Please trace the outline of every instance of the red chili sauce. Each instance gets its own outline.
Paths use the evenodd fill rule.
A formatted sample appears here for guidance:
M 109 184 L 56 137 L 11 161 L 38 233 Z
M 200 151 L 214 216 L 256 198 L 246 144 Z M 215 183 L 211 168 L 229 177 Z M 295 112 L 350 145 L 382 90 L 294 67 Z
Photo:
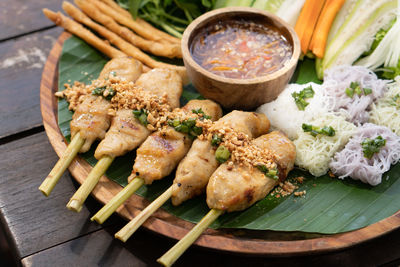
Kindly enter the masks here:
M 206 27 L 198 34 L 194 38 L 191 44 L 190 51 L 194 60 L 205 69 L 213 73 L 226 78 L 249 79 L 266 75 L 274 72 L 280 69 L 288 62 L 292 55 L 292 46 L 277 28 L 268 25 L 245 20 L 228 20 L 224 21 L 220 21 L 216 24 Z

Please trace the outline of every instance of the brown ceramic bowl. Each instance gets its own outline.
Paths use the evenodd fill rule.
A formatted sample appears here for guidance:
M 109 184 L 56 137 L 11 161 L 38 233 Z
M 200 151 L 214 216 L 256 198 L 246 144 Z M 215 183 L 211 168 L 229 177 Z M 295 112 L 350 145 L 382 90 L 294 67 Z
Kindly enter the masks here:
M 186 29 L 183 35 L 182 44 L 183 59 L 187 72 L 189 78 L 198 91 L 205 97 L 216 101 L 221 104 L 224 108 L 231 109 L 238 109 L 251 110 L 265 103 L 273 100 L 278 96 L 288 83 L 296 67 L 300 53 L 300 42 L 293 28 L 281 19 L 271 13 L 252 8 L 236 7 L 229 7 L 208 12 L 194 20 Z M 226 19 L 246 19 L 260 21 L 267 25 L 271 25 L 277 28 L 293 47 L 293 51 L 292 56 L 286 64 L 280 69 L 275 72 L 260 77 L 248 79 L 240 79 L 226 78 L 212 73 L 200 66 L 192 57 L 190 51 L 191 44 L 195 36 L 200 33 L 203 28 Z

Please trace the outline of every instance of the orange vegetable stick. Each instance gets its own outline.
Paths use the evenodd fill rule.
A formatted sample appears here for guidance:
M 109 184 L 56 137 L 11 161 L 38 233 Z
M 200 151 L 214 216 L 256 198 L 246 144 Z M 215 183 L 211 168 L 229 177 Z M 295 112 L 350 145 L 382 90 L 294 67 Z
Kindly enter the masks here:
M 326 44 L 329 32 L 331 28 L 333 22 L 337 14 L 343 5 L 346 0 L 326 0 L 326 2 L 319 18 L 310 43 L 309 49 L 319 58 L 323 58 L 325 52 Z
M 320 14 L 325 3 L 325 0 L 306 0 L 306 1 L 300 14 L 295 26 L 295 31 L 299 36 L 302 50 L 303 54 L 306 54 L 316 25 Z

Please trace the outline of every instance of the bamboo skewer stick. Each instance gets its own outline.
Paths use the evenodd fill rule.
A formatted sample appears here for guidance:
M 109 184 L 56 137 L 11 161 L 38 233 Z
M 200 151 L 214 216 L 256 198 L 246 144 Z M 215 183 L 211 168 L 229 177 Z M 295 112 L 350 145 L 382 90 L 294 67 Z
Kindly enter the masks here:
M 44 181 L 42 183 L 39 188 L 39 189 L 46 197 L 49 196 L 55 186 L 63 174 L 77 154 L 83 145 L 85 141 L 80 135 L 79 131 L 73 138 L 65 151 Z
M 84 202 L 97 184 L 102 175 L 103 175 L 111 164 L 114 158 L 109 156 L 104 156 L 98 161 L 91 171 L 86 179 L 75 193 L 71 198 L 67 205 L 66 205 L 68 209 L 79 213 L 81 209 Z
M 120 206 L 135 192 L 144 184 L 144 180 L 142 178 L 136 177 L 125 187 L 94 215 L 91 219 L 91 221 L 95 221 L 101 224 Z
M 170 266 L 186 251 L 188 247 L 192 245 L 198 238 L 223 212 L 223 210 L 211 209 L 196 226 L 177 243 L 167 252 L 161 257 L 156 261 L 165 266 Z
M 161 195 L 149 205 L 138 215 L 133 219 L 119 231 L 115 234 L 115 238 L 116 238 L 124 242 L 126 242 L 130 237 L 148 218 L 168 200 L 172 195 L 172 186 L 171 186 Z

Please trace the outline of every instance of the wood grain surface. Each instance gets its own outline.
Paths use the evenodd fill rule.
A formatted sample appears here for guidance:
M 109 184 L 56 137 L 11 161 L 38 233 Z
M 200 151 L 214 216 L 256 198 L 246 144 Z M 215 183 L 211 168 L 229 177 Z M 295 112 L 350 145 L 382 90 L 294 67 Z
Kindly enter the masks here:
M 0 138 L 4 137 L 42 125 L 42 119 L 40 113 L 40 107 L 38 93 L 37 94 L 40 84 L 40 78 L 47 56 L 58 36 L 63 31 L 59 28 L 55 28 L 36 33 L 16 39 L 3 42 L 0 45 L 0 93 L 2 97 L 0 97 Z
M 314 254 L 343 249 L 391 232 L 400 227 L 400 211 L 392 216 L 370 226 L 354 231 L 342 234 L 319 236 L 307 240 L 301 233 L 277 233 L 266 231 L 245 231 L 213 230 L 209 229 L 197 240 L 196 244 L 204 247 L 239 253 L 280 256 Z M 56 73 L 58 58 L 60 54 L 63 41 L 70 35 L 63 33 L 57 41 L 50 54 L 43 73 L 41 88 L 41 108 L 45 129 L 51 143 L 57 154 L 61 155 L 66 147 L 56 121 L 57 102 L 53 95 L 57 87 L 57 77 Z M 175 239 L 181 239 L 194 225 L 175 217 L 160 209 L 156 214 L 144 224 L 146 228 Z M 103 176 L 93 192 L 94 197 L 103 203 L 107 202 L 117 193 L 121 190 L 120 186 Z M 134 195 L 118 211 L 123 218 L 130 219 L 149 203 L 139 196 Z M 82 183 L 91 168 L 84 160 L 78 157 L 71 165 L 69 169 L 78 182 Z
M 0 23 L 1 27 L 0 36 L 0 40 L 9 39 L 35 31 L 50 27 L 54 27 L 54 24 L 43 15 L 41 11 L 44 8 L 48 8 L 54 10 L 60 10 L 61 8 L 62 1 L 58 0 L 36 0 L 32 1 L 28 0 L 0 0 Z
M 45 173 L 50 171 L 57 158 L 48 141 L 46 136 L 43 132 L 0 146 L 0 155 L 7 155 L 0 158 L 0 205 L 2 214 L 11 236 L 13 236 L 17 252 L 21 258 L 36 252 L 102 228 L 103 227 L 89 222 L 90 217 L 94 214 L 85 207 L 78 215 L 67 210 L 65 206 L 75 189 L 68 173 L 61 178 L 56 191 L 47 199 L 38 189 Z

